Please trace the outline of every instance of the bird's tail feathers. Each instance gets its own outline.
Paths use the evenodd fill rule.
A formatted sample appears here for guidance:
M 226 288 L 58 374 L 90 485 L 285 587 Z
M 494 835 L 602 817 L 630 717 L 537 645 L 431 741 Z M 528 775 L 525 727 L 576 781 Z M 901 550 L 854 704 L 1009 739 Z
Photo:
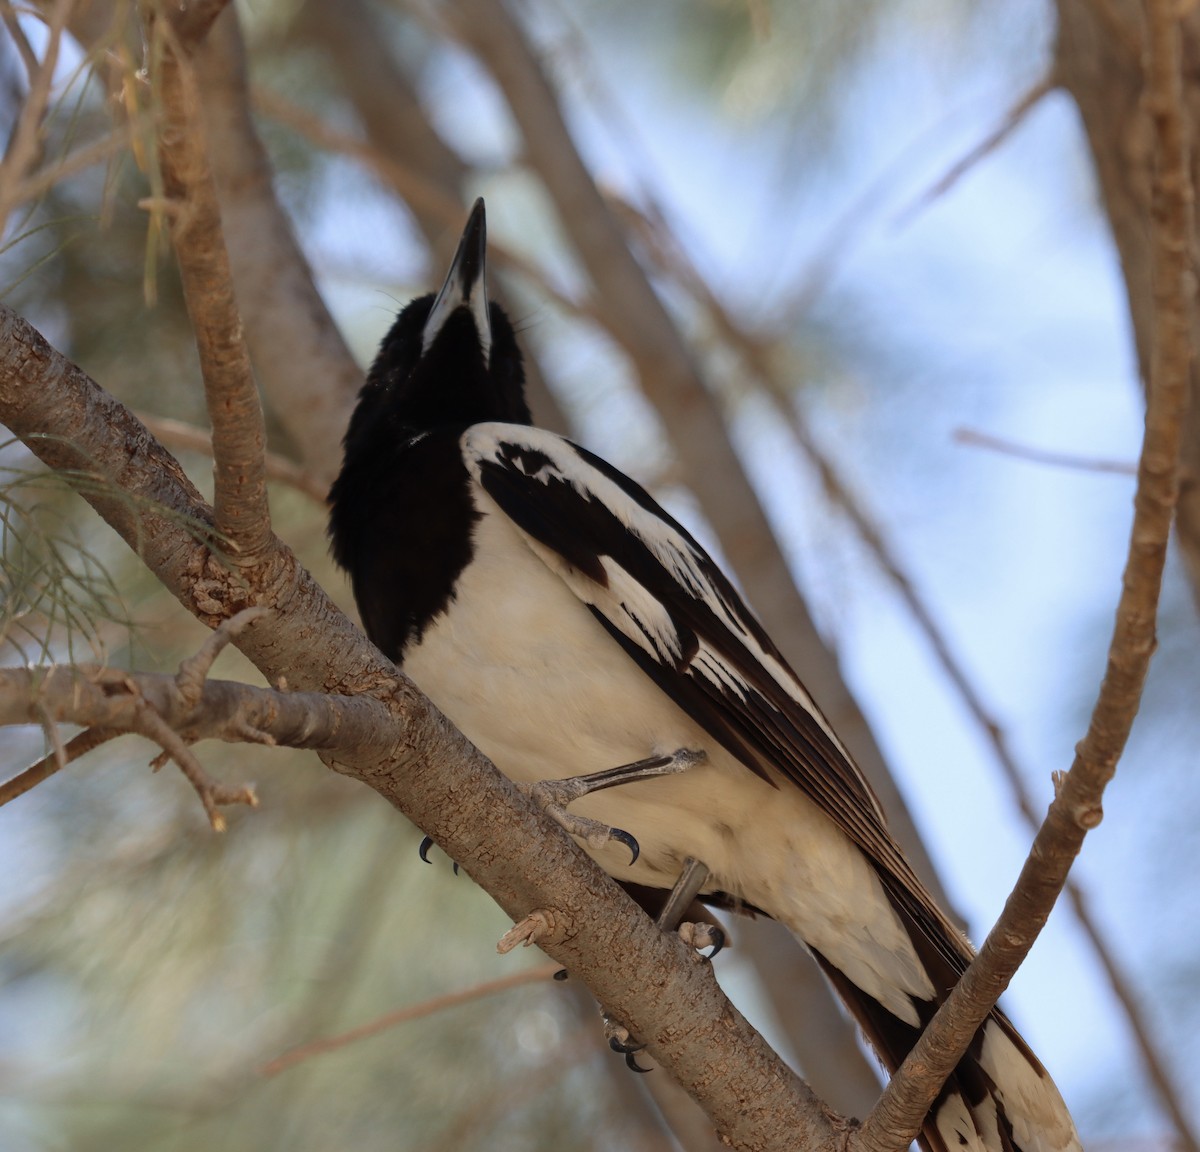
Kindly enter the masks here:
M 965 1055 L 934 1102 L 918 1142 L 926 1152 L 1081 1152 L 1081 1145 L 1071 1117 L 1051 1077 L 1006 1017 L 996 1008 L 980 1028 Z M 913 1002 L 921 1023 L 919 1027 L 898 1018 L 810 946 L 820 966 L 889 1073 L 894 1074 L 959 976 L 958 965 L 947 962 L 945 946 L 931 947 L 927 936 L 901 912 L 935 987 L 941 990 L 937 1002 Z

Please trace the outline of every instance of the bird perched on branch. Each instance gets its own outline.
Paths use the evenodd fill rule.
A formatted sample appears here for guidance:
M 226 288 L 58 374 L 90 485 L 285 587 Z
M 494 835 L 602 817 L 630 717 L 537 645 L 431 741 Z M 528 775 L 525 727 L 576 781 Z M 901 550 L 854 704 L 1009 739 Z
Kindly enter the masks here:
M 808 947 L 889 1070 L 894 1071 L 971 959 L 972 951 L 917 878 L 890 834 L 877 801 L 841 741 L 725 575 L 690 534 L 630 478 L 568 439 L 532 426 L 515 332 L 504 312 L 486 297 L 484 207 L 474 207 L 443 289 L 405 306 L 381 345 L 346 433 L 344 466 L 330 494 L 333 555 L 348 572 L 367 634 L 504 773 L 528 785 L 577 775 L 583 782 L 557 795 L 557 816 L 614 878 L 645 890 L 671 890 L 688 856 L 708 866 L 703 898 L 749 906 L 781 921 Z M 1081 1145 L 1053 1081 L 1002 1013 L 993 1011 L 927 1117 L 921 1143 L 932 1152 L 1067 1152 Z

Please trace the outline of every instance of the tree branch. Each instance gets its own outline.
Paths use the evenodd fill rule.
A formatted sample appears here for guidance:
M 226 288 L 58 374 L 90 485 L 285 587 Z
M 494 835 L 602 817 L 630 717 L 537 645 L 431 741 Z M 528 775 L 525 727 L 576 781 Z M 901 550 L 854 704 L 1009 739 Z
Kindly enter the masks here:
M 42 711 L 57 722 L 93 728 L 145 733 L 142 712 L 146 707 L 188 743 L 209 739 L 273 744 L 306 749 L 345 751 L 368 747 L 388 748 L 394 742 L 396 718 L 379 700 L 361 696 L 339 696 L 316 692 L 289 692 L 230 681 L 204 679 L 189 685 L 187 674 L 139 673 L 97 665 L 56 666 L 0 669 L 0 726 L 42 722 Z
M 913 201 L 894 215 L 893 227 L 905 227 L 918 215 L 951 190 L 959 180 L 989 154 L 999 147 L 1024 121 L 1037 104 L 1058 87 L 1058 78 L 1052 70 L 1036 82 L 1013 103 L 999 124 L 957 161 L 934 183 L 915 197 Z
M 195 0 L 190 4 L 163 8 L 164 15 L 151 24 L 159 65 L 151 72 L 161 97 L 163 115 L 157 142 L 163 185 L 169 203 L 168 219 L 201 366 L 214 443 L 215 521 L 237 565 L 254 566 L 271 542 L 264 460 L 265 434 L 262 412 L 238 313 L 214 185 L 208 165 L 204 130 L 195 78 L 188 56 L 223 4 Z
M 220 201 L 222 228 L 248 346 L 268 404 L 290 436 L 324 497 L 342 462 L 340 438 L 363 376 L 316 288 L 310 266 L 275 195 L 270 163 L 250 114 L 244 47 L 237 12 L 231 5 L 192 55 L 208 138 L 208 154 Z
M 289 1050 L 258 1068 L 260 1077 L 270 1078 L 316 1056 L 337 1050 L 413 1020 L 423 1018 L 456 1006 L 531 983 L 549 981 L 560 970 L 556 962 L 527 969 L 464 989 L 434 997 L 418 1003 L 386 1013 L 367 1023 L 332 1037 L 326 1037 L 306 1043 Z
M 1055 0 L 1058 17 L 1055 70 L 1078 107 L 1088 141 L 1102 203 L 1120 259 L 1141 381 L 1148 395 L 1155 347 L 1156 305 L 1153 204 L 1154 132 L 1144 104 L 1143 5 L 1134 0 Z M 1175 531 L 1194 604 L 1200 609 L 1200 365 L 1192 364 L 1189 389 L 1191 400 L 1186 414 Z M 1188 79 L 1182 91 L 1188 116 L 1185 134 L 1200 122 L 1200 88 L 1194 64 L 1200 49 L 1200 11 L 1193 5 L 1182 6 L 1181 26 Z M 1194 183 L 1200 176 L 1200 156 L 1193 145 L 1188 166 Z M 1193 323 L 1200 323 L 1200 314 L 1193 310 Z
M 1114 774 L 1138 708 L 1155 642 L 1155 621 L 1169 534 L 1179 490 L 1178 469 L 1192 352 L 1189 322 L 1195 299 L 1189 260 L 1193 242 L 1192 195 L 1182 101 L 1180 36 L 1174 0 L 1148 0 L 1148 92 L 1158 151 L 1155 185 L 1154 283 L 1156 287 L 1155 344 L 1130 546 L 1105 675 L 1086 735 L 1078 746 L 1072 768 L 1059 779 L 1057 792 L 1014 889 L 975 961 L 935 1016 L 849 1145 L 862 1152 L 896 1152 L 915 1138 L 935 1096 L 1039 934 L 1089 830 L 1101 823 L 1103 790 Z
M 957 443 L 984 448 L 997 453 L 1053 467 L 1098 473 L 1108 473 L 1129 476 L 1137 474 L 1135 463 L 1120 460 L 1086 457 L 1070 453 L 1041 449 L 970 428 L 963 427 L 955 430 L 954 439 Z
M 531 805 L 335 608 L 282 544 L 275 542 L 264 572 L 231 572 L 214 561 L 195 530 L 212 524 L 212 516 L 177 465 L 126 410 L 50 347 L 28 324 L 0 304 L 0 420 L 51 466 L 89 473 L 85 497 L 118 530 L 185 607 L 210 624 L 249 599 L 277 609 L 269 628 L 256 624 L 237 639 L 238 646 L 273 683 L 284 677 L 299 689 L 375 698 L 398 719 L 390 742 L 325 752 L 328 765 L 369 785 L 435 839 L 517 922 L 537 908 L 553 908 L 560 929 L 539 946 L 582 980 L 612 1013 L 647 1043 L 652 1056 L 702 1103 L 731 1146 L 765 1152 L 792 1150 L 799 1142 L 815 1150 L 835 1149 L 843 1125 L 779 1059 L 722 994 L 708 966 L 675 937 L 663 934 L 557 826 Z
M 0 784 L 0 807 L 24 794 L 83 755 L 104 743 L 125 733 L 121 730 L 97 728 L 91 728 L 78 734 L 40 761 Z

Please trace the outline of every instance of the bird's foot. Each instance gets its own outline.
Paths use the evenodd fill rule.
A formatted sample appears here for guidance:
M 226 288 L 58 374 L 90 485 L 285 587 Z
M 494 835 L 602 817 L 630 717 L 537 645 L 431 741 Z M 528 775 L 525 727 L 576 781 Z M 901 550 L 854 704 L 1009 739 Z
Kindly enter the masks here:
M 701 750 L 680 749 L 671 754 L 653 757 L 586 775 L 519 785 L 541 809 L 569 833 L 595 851 L 616 840 L 631 851 L 631 865 L 638 859 L 640 848 L 636 840 L 630 833 L 587 817 L 572 814 L 566 809 L 570 803 L 592 793 L 638 780 L 654 778 L 684 771 L 704 761 L 706 754 Z
M 678 933 L 683 942 L 699 952 L 710 946 L 713 950 L 705 957 L 711 961 L 725 946 L 727 942 L 726 932 L 718 925 L 702 922 L 683 922 L 678 927 Z
M 632 1071 L 643 1074 L 652 1070 L 637 1064 L 636 1055 L 645 1049 L 645 1045 L 633 1039 L 628 1029 L 622 1025 L 606 1012 L 602 1011 L 603 1032 L 610 1049 L 617 1054 L 624 1056 L 626 1066 Z

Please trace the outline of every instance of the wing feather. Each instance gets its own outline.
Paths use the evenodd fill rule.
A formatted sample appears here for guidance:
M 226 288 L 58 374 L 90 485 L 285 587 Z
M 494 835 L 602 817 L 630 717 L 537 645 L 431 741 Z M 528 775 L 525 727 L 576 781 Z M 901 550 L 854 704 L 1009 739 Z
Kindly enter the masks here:
M 875 864 L 891 897 L 914 920 L 953 972 L 961 972 L 971 953 L 923 887 L 886 828 L 878 801 L 826 719 L 724 574 L 689 533 L 634 482 L 588 451 L 546 430 L 490 422 L 472 426 L 462 435 L 461 446 L 469 472 L 548 566 L 554 569 L 648 677 L 741 763 L 776 786 L 786 781 L 800 787 Z

